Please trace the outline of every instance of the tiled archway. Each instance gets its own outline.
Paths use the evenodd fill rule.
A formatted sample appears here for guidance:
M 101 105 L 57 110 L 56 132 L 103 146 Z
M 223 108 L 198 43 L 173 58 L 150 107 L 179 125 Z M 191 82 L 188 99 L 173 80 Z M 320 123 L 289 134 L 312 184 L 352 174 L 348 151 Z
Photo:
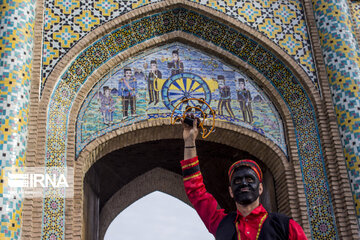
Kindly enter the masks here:
M 240 27 L 230 21 L 225 26 L 226 16 L 221 20 L 211 13 L 195 12 L 182 7 L 158 13 L 147 12 L 147 16 L 143 18 L 143 12 L 139 11 L 135 14 L 129 14 L 128 19 L 120 18 L 113 22 L 116 26 L 112 33 L 106 29 L 114 29 L 111 24 L 98 29 L 80 44 L 75 49 L 70 55 L 80 51 L 89 44 L 90 39 L 96 39 L 96 34 L 108 34 L 82 51 L 69 67 L 65 67 L 70 61 L 66 59 L 59 65 L 59 69 L 67 69 L 56 86 L 50 100 L 45 95 L 41 105 L 46 106 L 49 102 L 47 129 L 46 136 L 42 141 L 47 144 L 45 162 L 46 166 L 55 165 L 73 165 L 74 155 L 73 141 L 69 141 L 68 145 L 64 140 L 73 139 L 73 123 L 76 117 L 76 107 L 87 93 L 84 86 L 100 77 L 113 62 L 118 62 L 145 49 L 162 43 L 181 39 L 186 43 L 192 42 L 194 46 L 200 47 L 224 57 L 234 65 L 244 69 L 264 86 L 268 90 L 276 90 L 269 94 L 274 102 L 280 109 L 285 119 L 291 154 L 291 161 L 303 170 L 303 185 L 306 195 L 306 201 L 301 203 L 303 207 L 307 205 L 310 218 L 310 227 L 314 234 L 323 235 L 327 238 L 336 237 L 335 216 L 333 211 L 323 154 L 316 119 L 321 101 L 315 90 L 311 88 L 310 81 L 302 70 L 285 54 L 278 48 L 259 36 L 252 30 Z M 44 225 L 44 237 L 51 233 L 57 236 L 64 236 L 64 228 L 58 227 L 53 231 L 51 226 Z M 50 93 L 60 73 L 55 71 L 53 75 L 53 79 L 45 90 Z M 158 31 L 149 31 L 157 28 L 145 28 L 150 20 L 159 25 Z M 44 201 L 44 216 L 49 213 L 49 202 Z M 59 202 L 56 213 L 62 212 L 64 208 L 64 202 Z M 137 29 L 144 33 L 132 38 L 131 32 Z M 223 42 L 212 31 L 214 27 L 222 37 Z M 127 37 L 129 41 L 125 43 L 117 42 Z M 195 27 L 191 26 L 192 18 L 196 23 Z M 320 228 L 325 231 L 319 233 L 315 230 Z M 133 23 L 127 23 L 133 16 Z M 320 207 L 318 199 L 323 200 Z M 287 117 L 284 113 L 291 113 Z M 185 20 L 180 22 L 175 19 Z M 63 219 L 69 219 L 59 215 Z
M 131 197 L 137 194 L 142 194 L 142 190 L 150 189 L 154 190 L 154 187 L 159 186 L 183 190 L 182 180 L 172 187 L 168 186 L 172 182 L 163 177 L 152 184 L 147 183 L 152 180 L 153 175 L 147 177 L 146 183 L 131 185 L 131 195 L 128 187 L 121 185 L 135 181 L 134 177 L 156 167 L 162 167 L 171 171 L 181 179 L 180 174 L 179 162 L 182 156 L 181 126 L 174 126 L 162 125 L 162 121 L 155 121 L 150 125 L 148 121 L 134 126 L 137 130 L 130 128 L 123 129 L 122 133 L 116 132 L 117 136 L 103 136 L 100 141 L 107 139 L 103 144 L 98 145 L 92 150 L 90 145 L 81 155 L 76 163 L 76 173 L 75 180 L 76 184 L 75 195 L 77 201 L 74 206 L 66 205 L 74 211 L 68 213 L 69 218 L 73 219 L 71 225 L 75 229 L 89 228 L 81 224 L 77 216 L 81 216 L 88 211 L 84 205 L 88 196 L 83 196 L 83 181 L 91 176 L 97 176 L 91 182 L 100 185 L 92 188 L 99 194 L 101 215 L 107 216 L 110 211 L 118 211 L 105 206 L 111 201 L 111 206 L 120 205 L 131 201 Z M 232 210 L 233 201 L 229 198 L 226 173 L 233 160 L 238 158 L 249 157 L 259 160 L 266 176 L 266 192 L 263 204 L 267 206 L 269 210 L 278 202 L 279 211 L 291 215 L 301 223 L 301 217 L 298 211 L 298 200 L 291 197 L 304 195 L 297 188 L 292 167 L 278 147 L 260 135 L 245 129 L 240 129 L 228 124 L 218 124 L 216 132 L 206 141 L 198 140 L 198 151 L 201 161 L 203 174 L 208 184 L 207 188 L 214 196 L 222 207 L 228 210 Z M 109 193 L 116 192 L 117 185 L 121 192 L 129 192 L 130 199 L 124 198 L 121 202 L 112 198 L 120 199 Z M 276 191 L 272 187 L 275 181 Z M 105 169 L 112 169 L 108 173 Z M 114 196 L 107 200 L 109 195 Z

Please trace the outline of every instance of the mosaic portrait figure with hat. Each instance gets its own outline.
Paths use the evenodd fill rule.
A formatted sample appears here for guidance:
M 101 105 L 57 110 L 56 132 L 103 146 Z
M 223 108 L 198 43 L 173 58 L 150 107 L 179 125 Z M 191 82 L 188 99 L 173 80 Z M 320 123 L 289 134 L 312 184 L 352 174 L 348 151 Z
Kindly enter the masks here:
M 179 54 L 179 50 L 173 50 L 172 53 L 172 60 L 167 63 L 168 68 L 171 70 L 171 74 L 170 77 L 180 73 L 183 73 L 184 71 L 184 65 L 182 61 L 180 59 Z
M 240 107 L 240 109 L 242 112 L 244 122 L 251 123 L 253 122 L 253 114 L 251 104 L 252 98 L 250 92 L 245 86 L 245 79 L 241 78 L 240 77 L 237 81 L 237 96 Z
M 228 171 L 229 187 L 229 193 L 231 197 L 235 202 L 236 207 L 236 211 L 226 214 L 224 209 L 219 209 L 216 199 L 206 190 L 200 168 L 196 150 L 196 139 L 198 132 L 196 125 L 196 119 L 192 127 L 183 122 L 184 158 L 181 162 L 185 191 L 190 201 L 199 215 L 209 232 L 213 234 L 217 240 L 256 240 L 254 239 L 268 240 L 307 239 L 302 227 L 292 219 L 287 216 L 276 213 L 270 213 L 264 208 L 260 202 L 260 197 L 264 190 L 263 181 L 263 174 L 261 169 L 257 163 L 251 159 L 242 159 L 237 161 L 232 164 Z
M 130 107 L 131 115 L 136 115 L 136 101 L 137 83 L 136 78 L 133 76 L 132 71 L 130 68 L 125 68 L 124 71 L 124 77 L 119 80 L 119 84 L 118 94 L 121 98 L 122 102 L 122 106 L 123 118 L 127 118 L 128 117 L 129 109 L 129 105 Z
M 154 105 L 158 104 L 159 100 L 159 92 L 156 79 L 157 80 L 162 78 L 162 74 L 157 65 L 157 60 L 155 59 L 150 61 L 150 71 L 148 74 L 147 79 L 148 83 L 149 103 L 147 104 L 150 104 L 154 102 L 155 101 Z
M 227 111 L 230 116 L 230 117 L 234 118 L 235 116 L 232 110 L 231 105 L 231 94 L 230 87 L 226 85 L 225 77 L 222 75 L 218 75 L 217 80 L 218 80 L 219 92 L 219 98 L 218 109 L 219 115 L 224 115 L 224 109 Z
M 112 91 L 108 86 L 104 86 L 103 89 L 103 93 L 101 92 L 99 92 L 98 96 L 100 100 L 100 110 L 102 114 L 103 118 L 103 122 L 106 124 L 110 124 L 113 122 L 113 118 L 115 107 L 115 102 L 112 97 L 111 95 L 111 91 Z

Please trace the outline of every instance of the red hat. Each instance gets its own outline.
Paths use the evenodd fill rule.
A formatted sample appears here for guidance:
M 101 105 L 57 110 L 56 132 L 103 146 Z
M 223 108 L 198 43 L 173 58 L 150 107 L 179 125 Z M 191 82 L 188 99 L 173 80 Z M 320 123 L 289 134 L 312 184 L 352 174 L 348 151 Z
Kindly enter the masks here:
M 248 167 L 252 169 L 256 174 L 261 182 L 262 182 L 263 175 L 261 170 L 259 166 L 255 161 L 248 159 L 243 159 L 245 160 L 241 160 L 237 161 L 231 165 L 228 172 L 229 180 L 231 183 L 231 178 L 235 170 L 236 169 L 242 166 Z

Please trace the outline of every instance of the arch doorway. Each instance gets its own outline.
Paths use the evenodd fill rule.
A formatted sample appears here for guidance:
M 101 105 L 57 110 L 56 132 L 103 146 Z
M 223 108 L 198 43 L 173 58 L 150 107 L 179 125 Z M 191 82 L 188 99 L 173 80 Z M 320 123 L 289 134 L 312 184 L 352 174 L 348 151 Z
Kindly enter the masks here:
M 191 206 L 184 192 L 179 161 L 183 159 L 183 143 L 181 139 L 162 139 L 164 140 L 151 141 L 133 145 L 113 151 L 101 158 L 89 168 L 84 179 L 84 204 L 83 208 L 84 232 L 85 239 L 95 240 L 104 238 L 106 230 L 119 213 L 144 196 L 155 191 L 160 191 L 168 194 L 182 201 Z M 228 145 L 212 142 L 198 141 L 198 152 L 201 167 L 207 189 L 217 200 L 220 206 L 228 212 L 235 210 L 235 205 L 228 193 L 227 171 L 232 162 L 242 158 L 252 158 L 259 162 L 264 172 L 264 180 L 265 190 L 261 200 L 264 206 L 270 211 L 278 211 L 273 175 L 267 166 L 259 159 L 247 152 Z
M 215 238 L 209 233 L 194 209 L 178 199 L 169 195 L 159 191 L 155 191 L 143 197 L 129 206 L 115 218 L 108 228 L 105 234 L 104 240 L 117 240 L 124 239 L 128 240 L 135 239 L 155 239 L 160 240 L 175 239 L 186 239 L 209 240 Z

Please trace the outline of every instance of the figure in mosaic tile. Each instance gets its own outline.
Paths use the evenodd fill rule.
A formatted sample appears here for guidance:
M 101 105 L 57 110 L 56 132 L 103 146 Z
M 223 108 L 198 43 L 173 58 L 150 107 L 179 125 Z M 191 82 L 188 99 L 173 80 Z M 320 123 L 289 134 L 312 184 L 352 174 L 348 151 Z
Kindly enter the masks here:
M 160 70 L 158 70 L 157 65 L 157 61 L 155 60 L 151 60 L 150 65 L 150 71 L 147 76 L 148 87 L 149 97 L 149 104 L 150 104 L 155 101 L 154 105 L 156 105 L 159 101 L 159 92 L 158 79 L 160 79 L 162 78 L 162 74 Z M 147 66 L 147 64 L 143 66 L 146 68 Z
M 247 88 L 246 90 L 245 82 L 245 79 L 241 78 L 239 78 L 236 85 L 237 97 L 243 116 L 244 122 L 251 123 L 253 122 L 253 114 L 251 104 L 252 99 L 251 96 L 250 92 Z
M 231 94 L 230 87 L 226 85 L 226 83 L 225 79 L 223 75 L 218 75 L 218 79 L 219 91 L 220 97 L 218 105 L 218 109 L 219 115 L 224 115 L 223 108 L 227 111 L 230 116 L 230 117 L 234 118 L 235 117 L 231 107 Z
M 128 111 L 130 105 L 131 115 L 136 115 L 136 95 L 137 85 L 136 78 L 133 76 L 132 71 L 130 68 L 125 68 L 124 71 L 124 77 L 119 80 L 119 84 L 118 95 L 121 96 L 122 100 L 122 106 L 123 118 L 127 118 L 128 116 Z
M 111 90 L 108 86 L 104 86 L 103 89 L 103 93 L 101 92 L 100 91 L 98 96 L 99 96 L 101 107 L 100 105 L 100 110 L 103 116 L 103 120 L 104 124 L 110 124 L 113 122 L 113 118 L 114 108 L 115 103 L 111 95 Z
M 171 69 L 171 75 L 170 77 L 180 73 L 183 73 L 184 71 L 184 67 L 183 63 L 180 59 L 179 54 L 179 50 L 176 50 L 172 51 L 172 61 L 168 62 L 168 68 Z

